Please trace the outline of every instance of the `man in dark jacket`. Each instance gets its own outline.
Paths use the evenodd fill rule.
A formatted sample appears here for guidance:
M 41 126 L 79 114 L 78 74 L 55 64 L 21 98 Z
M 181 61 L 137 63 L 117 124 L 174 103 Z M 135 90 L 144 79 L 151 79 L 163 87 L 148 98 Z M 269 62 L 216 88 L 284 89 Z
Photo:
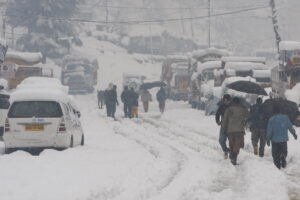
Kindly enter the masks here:
M 126 117 L 130 118 L 131 116 L 131 112 L 130 108 L 131 110 L 130 101 L 130 92 L 128 88 L 128 86 L 125 86 L 123 91 L 121 95 L 121 99 L 124 105 L 124 113 L 125 117 Z
M 161 113 L 163 113 L 165 109 L 166 93 L 163 87 L 162 86 L 158 92 L 157 92 L 156 96 L 159 103 L 159 109 Z
M 107 116 L 110 117 L 115 118 L 116 106 L 117 105 L 119 104 L 118 101 L 117 97 L 117 93 L 116 89 L 117 89 L 116 85 L 112 85 L 111 87 L 110 85 L 111 89 L 110 88 L 106 90 L 105 95 L 107 111 Z
M 254 154 L 259 156 L 262 157 L 264 156 L 264 152 L 266 141 L 266 137 L 267 119 L 264 117 L 262 107 L 262 102 L 263 102 L 261 98 L 257 98 L 256 102 L 257 103 L 250 107 L 250 116 L 248 120 L 249 126 L 250 124 L 251 137 L 253 148 Z M 258 142 L 260 142 L 259 149 L 258 148 Z
M 234 97 L 236 98 L 233 98 L 232 103 L 225 111 L 222 121 L 222 127 L 227 135 L 229 139 L 230 157 L 231 163 L 236 166 L 237 157 L 239 153 L 240 149 L 244 147 L 244 142 L 245 128 L 246 122 L 249 117 L 249 113 L 247 109 L 243 106 L 242 107 L 241 102 L 238 97 Z
M 297 135 L 292 123 L 287 115 L 281 114 L 280 109 L 278 105 L 274 105 L 274 108 L 273 108 L 275 115 L 269 119 L 267 129 L 267 143 L 269 147 L 270 145 L 270 140 L 272 143 L 272 153 L 273 161 L 275 165 L 278 169 L 287 167 L 286 166 L 287 148 L 287 141 L 289 140 L 288 135 L 288 129 L 293 136 L 296 141 L 297 139 Z
M 105 104 L 105 91 L 103 90 L 100 90 L 98 91 L 97 92 L 98 105 L 101 110 L 102 109 L 104 104 Z
M 221 125 L 220 129 L 219 138 L 219 142 L 224 153 L 225 160 L 226 159 L 228 158 L 229 147 L 228 149 L 226 142 L 228 138 L 227 134 L 228 133 L 224 132 L 224 128 L 222 126 L 222 119 L 226 110 L 230 105 L 231 101 L 231 97 L 229 94 L 225 94 L 223 97 L 222 101 L 218 103 L 218 107 L 219 106 L 215 116 L 216 123 L 219 125 Z

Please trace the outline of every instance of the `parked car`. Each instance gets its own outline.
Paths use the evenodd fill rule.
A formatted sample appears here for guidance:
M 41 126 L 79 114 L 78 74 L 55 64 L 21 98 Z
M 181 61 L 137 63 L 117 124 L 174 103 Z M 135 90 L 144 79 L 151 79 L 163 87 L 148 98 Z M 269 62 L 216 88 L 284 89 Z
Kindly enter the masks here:
M 79 120 L 80 112 L 74 106 L 73 98 L 72 100 L 65 91 L 60 88 L 51 87 L 47 88 L 32 87 L 30 88 L 27 84 L 27 87 L 19 88 L 12 94 L 10 99 L 11 105 L 8 111 L 7 117 L 5 121 L 4 133 L 3 137 L 5 146 L 5 152 L 8 153 L 16 149 L 48 148 L 64 149 L 79 145 L 84 145 L 84 134 Z

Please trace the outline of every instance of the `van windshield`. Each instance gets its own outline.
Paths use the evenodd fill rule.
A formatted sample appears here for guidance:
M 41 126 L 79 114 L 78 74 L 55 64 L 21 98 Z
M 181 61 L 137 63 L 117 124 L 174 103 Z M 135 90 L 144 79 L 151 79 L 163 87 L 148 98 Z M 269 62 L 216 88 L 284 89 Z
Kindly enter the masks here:
M 62 117 L 63 115 L 60 105 L 56 102 L 50 101 L 25 101 L 23 102 L 17 102 L 13 103 L 8 113 L 8 117 L 11 118 L 29 118 L 33 117 L 48 118 L 55 118 Z

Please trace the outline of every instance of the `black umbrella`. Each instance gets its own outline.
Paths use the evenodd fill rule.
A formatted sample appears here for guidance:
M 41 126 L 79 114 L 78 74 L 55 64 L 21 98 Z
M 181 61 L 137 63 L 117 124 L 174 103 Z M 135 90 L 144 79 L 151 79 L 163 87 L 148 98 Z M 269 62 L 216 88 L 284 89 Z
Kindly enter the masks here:
M 253 82 L 249 81 L 237 81 L 232 83 L 231 83 L 226 86 L 227 88 L 235 90 L 241 92 L 249 93 L 252 94 L 263 95 L 267 96 L 267 94 L 265 90 L 259 85 Z
M 268 121 L 275 113 L 274 112 L 274 106 L 278 106 L 282 114 L 286 114 L 294 125 L 299 126 L 300 126 L 300 119 L 298 119 L 299 113 L 299 109 L 296 103 L 291 101 L 280 98 L 276 98 L 274 99 L 269 99 L 264 102 L 262 106 L 262 110 L 265 117 Z
M 140 89 L 150 89 L 156 87 L 163 87 L 167 85 L 163 82 L 159 81 L 154 81 L 156 82 L 151 82 L 145 83 L 140 86 Z

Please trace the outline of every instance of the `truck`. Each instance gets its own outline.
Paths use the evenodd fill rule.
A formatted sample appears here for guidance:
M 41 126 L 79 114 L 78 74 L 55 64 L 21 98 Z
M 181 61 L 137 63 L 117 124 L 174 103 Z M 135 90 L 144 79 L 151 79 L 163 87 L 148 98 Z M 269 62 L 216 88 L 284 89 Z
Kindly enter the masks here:
M 184 95 L 182 95 L 182 91 L 183 91 L 185 86 L 186 78 L 183 77 L 187 75 L 182 74 L 182 69 L 180 70 L 179 68 L 185 68 L 188 70 L 187 64 L 188 62 L 188 57 L 183 55 L 170 55 L 162 62 L 161 79 L 162 82 L 166 83 L 166 93 L 168 98 L 175 98 L 174 94 L 175 95 L 176 95 L 177 100 L 180 100 L 181 95 L 184 101 L 185 99 Z M 178 91 L 178 89 L 181 90 L 181 91 Z M 187 67 L 182 67 L 185 66 Z
M 202 100 L 206 101 L 202 97 L 206 96 L 205 95 L 203 89 L 203 85 L 210 81 L 212 76 L 214 76 L 210 68 L 203 70 L 198 66 L 206 66 L 202 64 L 213 61 L 220 61 L 221 57 L 224 56 L 229 56 L 231 53 L 225 49 L 219 49 L 212 47 L 207 49 L 199 50 L 192 52 L 188 60 L 189 83 L 189 102 L 192 106 L 192 108 L 199 108 L 197 109 L 203 108 L 204 104 Z M 221 67 L 220 64 L 216 67 L 219 68 Z M 204 88 L 207 89 L 206 85 Z
M 69 93 L 72 94 L 81 94 L 90 93 L 94 91 L 94 87 L 97 83 L 97 75 L 99 67 L 98 64 L 97 60 L 90 61 L 90 60 L 82 58 L 80 59 L 70 59 L 66 61 L 62 69 L 61 76 L 61 80 L 62 84 L 68 86 L 69 88 Z
M 128 87 L 131 89 L 132 87 L 134 90 L 134 91 L 139 93 L 140 87 L 144 82 L 144 81 L 146 78 L 146 76 L 139 74 L 133 74 L 127 73 L 123 73 L 123 79 L 122 83 L 123 87 L 127 86 Z
M 290 41 L 281 41 L 279 44 L 279 61 L 278 65 L 272 68 L 271 73 L 271 86 L 272 90 L 270 94 L 270 96 L 275 98 L 276 97 L 286 98 L 285 94 L 287 90 L 292 90 L 296 85 L 300 83 L 300 42 Z
M 169 82 L 170 92 L 169 97 L 170 99 L 179 101 L 180 100 L 187 101 L 188 99 L 188 86 L 189 80 L 188 67 L 187 63 L 174 63 L 171 65 L 172 77 L 170 83 Z

